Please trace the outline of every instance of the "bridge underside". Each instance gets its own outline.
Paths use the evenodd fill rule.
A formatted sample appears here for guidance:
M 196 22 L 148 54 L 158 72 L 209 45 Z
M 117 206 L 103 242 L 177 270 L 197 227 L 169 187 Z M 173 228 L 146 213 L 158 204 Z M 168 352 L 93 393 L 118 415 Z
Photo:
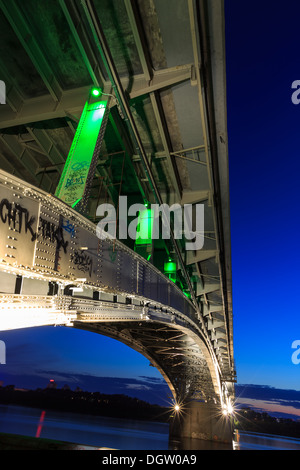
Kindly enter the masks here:
M 199 345 L 195 341 L 188 331 L 166 325 L 153 321 L 119 322 L 91 323 L 74 321 L 74 327 L 105 335 L 118 340 L 129 346 L 147 357 L 152 365 L 158 369 L 168 384 L 173 394 L 173 403 L 182 403 L 187 400 L 195 399 L 216 401 L 216 396 L 217 384 L 213 385 L 211 373 L 208 367 L 206 358 L 203 353 Z
M 168 385 L 173 396 L 166 403 L 173 411 L 173 417 L 170 421 L 170 428 L 169 435 L 170 439 L 182 442 L 187 439 L 196 439 L 214 441 L 232 445 L 232 424 L 230 418 L 224 416 L 217 391 L 218 387 L 217 380 L 213 381 L 211 371 L 208 366 L 207 359 L 204 354 L 205 346 L 199 342 L 199 336 L 191 334 L 191 331 L 173 327 L 165 324 L 153 321 L 123 322 L 91 322 L 74 321 L 74 327 L 107 336 L 120 341 L 142 354 L 149 359 L 151 365 L 159 370 Z M 176 411 L 174 405 L 178 405 L 180 410 Z
M 142 353 L 164 376 L 176 400 L 192 400 L 221 407 L 234 397 L 233 383 L 235 378 L 233 351 L 229 193 L 226 115 L 226 92 L 223 0 L 123 0 L 58 0 L 45 4 L 34 0 L 7 2 L 0 0 L 0 27 L 7 44 L 0 52 L 0 77 L 6 84 L 6 104 L 0 107 L 0 330 L 19 327 L 59 324 L 84 329 L 115 338 Z M 129 203 L 159 203 L 197 206 L 202 203 L 204 212 L 204 244 L 201 249 L 187 250 L 184 237 L 178 241 L 173 238 L 153 240 L 151 263 L 135 251 L 133 240 L 100 241 L 96 231 L 98 205 L 109 202 L 119 211 L 119 195 L 127 195 Z M 106 94 L 109 115 L 101 144 L 93 156 L 95 167 L 90 179 L 89 196 L 84 214 L 79 214 L 55 196 L 83 109 L 92 87 L 100 87 Z M 176 266 L 175 282 L 165 274 L 165 265 L 171 258 Z M 123 304 L 113 300 L 114 296 L 125 299 Z M 193 431 L 186 424 L 184 433 Z

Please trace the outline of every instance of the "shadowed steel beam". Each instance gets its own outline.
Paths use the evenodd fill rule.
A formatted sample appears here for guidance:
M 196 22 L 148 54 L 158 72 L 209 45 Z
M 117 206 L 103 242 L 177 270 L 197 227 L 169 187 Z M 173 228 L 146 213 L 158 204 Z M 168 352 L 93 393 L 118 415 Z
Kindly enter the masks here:
M 16 112 L 20 111 L 23 105 L 23 99 L 21 94 L 14 82 L 13 78 L 8 75 L 7 71 L 3 68 L 3 63 L 0 68 L 0 74 L 1 78 L 5 83 L 7 87 L 6 92 L 6 102 L 9 107 L 15 112 Z M 2 107 L 6 107 L 8 106 L 2 105 L 0 106 Z
M 87 86 L 63 92 L 59 101 L 55 103 L 51 96 L 47 95 L 36 98 L 32 98 L 23 102 L 23 104 L 18 111 L 14 111 L 7 105 L 0 106 L 0 128 L 3 129 L 16 126 L 53 119 L 61 117 L 67 117 L 72 114 L 76 115 L 81 114 L 88 94 L 90 90 L 90 86 Z
M 221 203 L 221 198 L 226 196 L 221 194 L 217 141 L 216 128 L 216 119 L 214 103 L 213 76 L 212 77 L 210 36 L 208 28 L 209 20 L 208 13 L 209 5 L 206 0 L 202 0 L 198 3 L 193 0 L 188 0 L 188 4 L 193 45 L 194 56 L 197 80 L 198 95 L 204 133 L 206 152 L 210 170 L 208 174 L 211 180 L 212 196 L 215 202 L 213 213 L 217 236 L 216 238 L 219 261 L 220 280 L 222 287 L 221 291 L 226 313 L 225 316 L 225 322 L 228 342 L 228 359 L 233 369 L 233 352 L 232 329 L 232 321 L 230 316 L 227 291 L 230 287 L 230 283 L 227 278 L 228 273 L 226 267 L 229 262 L 225 254 L 223 217 Z M 196 27 L 199 32 L 199 38 L 200 44 L 198 49 Z M 202 84 L 202 79 L 200 73 L 200 63 L 202 66 L 202 74 L 205 78 Z M 220 9 L 224 9 L 222 1 L 217 3 Z
M 141 193 L 143 200 L 148 199 L 146 195 L 143 187 L 139 179 L 134 166 L 131 158 L 133 150 L 132 145 L 125 130 L 121 121 L 116 112 L 115 108 L 112 108 L 109 117 L 110 122 L 112 126 L 117 137 L 118 141 L 122 148 L 125 152 L 126 156 L 126 161 L 130 166 L 133 171 L 137 185 Z
M 13 166 L 8 157 L 4 154 L 0 152 L 0 168 L 9 173 L 18 177 L 22 179 L 22 174 Z
M 215 258 L 218 254 L 217 250 L 205 250 L 201 249 L 194 253 L 195 252 L 188 251 L 187 254 L 187 258 L 186 262 L 188 265 L 200 262 L 207 260 L 211 258 Z
M 191 79 L 192 69 L 191 63 L 186 65 L 180 66 L 153 71 L 153 75 L 150 81 L 145 78 L 144 82 L 140 79 L 133 84 L 132 88 L 129 93 L 130 98 L 132 99 L 142 95 L 152 93 L 159 90 Z
M 142 162 L 144 166 L 145 171 L 153 192 L 158 203 L 162 206 L 163 202 L 158 189 L 146 154 L 137 129 L 119 77 L 116 70 L 99 21 L 93 5 L 88 1 L 82 1 L 82 2 L 87 19 L 91 27 L 92 32 L 110 79 L 115 93 L 123 113 L 130 133 L 137 151 L 141 157 Z M 171 237 L 176 250 L 177 254 L 188 284 L 191 291 L 193 291 L 189 277 L 185 269 L 181 253 L 174 237 L 174 235 L 171 230 Z
M 32 127 L 27 126 L 27 130 L 39 146 L 43 152 L 47 155 L 52 165 L 59 165 L 56 170 L 61 173 L 63 166 L 59 164 L 65 163 L 65 158 L 58 149 L 53 141 L 44 129 L 30 128 Z
M 177 198 L 181 201 L 182 188 L 175 161 L 174 160 L 174 156 L 169 154 L 172 153 L 171 143 L 164 118 L 163 108 L 158 93 L 150 93 L 150 97 L 164 149 L 171 168 L 171 175 L 174 187 L 177 193 Z M 143 30 L 141 26 L 138 9 L 135 0 L 124 0 L 127 11 L 134 36 L 140 59 L 146 79 L 150 81 L 153 77 L 152 69 L 147 47 L 145 45 L 145 40 Z M 201 260 L 207 259 L 216 254 L 214 253 L 205 253 L 201 252 Z M 193 257 L 192 264 L 200 260 Z M 204 196 L 205 200 L 208 196 L 208 191 Z M 207 141 L 205 147 L 209 145 Z M 204 197 L 201 194 L 201 199 Z M 187 263 L 190 264 L 191 260 Z
M 89 44 L 89 40 L 83 26 L 81 21 L 80 14 L 77 9 L 75 2 L 71 2 L 67 0 L 59 0 L 59 4 L 65 16 L 70 28 L 72 34 L 75 40 L 86 67 L 94 85 L 98 87 L 104 87 L 105 81 L 92 49 Z
M 79 121 L 79 118 L 85 103 L 86 97 L 90 90 L 90 86 L 85 86 L 62 92 L 59 101 L 55 103 L 50 95 L 45 95 L 40 97 L 27 99 L 23 101 L 20 93 L 16 86 L 12 86 L 8 91 L 7 105 L 0 105 L 0 128 L 7 128 L 20 125 L 63 117 L 67 117 L 75 121 Z M 133 82 L 132 87 L 128 78 L 122 76 L 121 81 L 124 89 L 130 88 L 129 95 L 140 96 L 149 93 L 153 88 L 146 83 L 143 75 L 132 76 Z M 174 79 L 174 70 L 173 68 L 160 71 L 154 72 L 157 77 L 155 89 L 161 89 L 170 81 L 176 83 L 179 81 Z M 103 89 L 111 89 L 111 83 L 105 82 Z M 182 72 L 176 76 L 177 78 L 182 77 Z
M 210 196 L 210 194 L 209 190 L 196 190 L 194 191 L 183 191 L 182 195 L 181 204 L 181 205 L 188 204 L 193 204 L 209 200 Z
M 5 134 L 1 134 L 0 139 L 12 153 L 23 166 L 31 175 L 36 183 L 37 186 L 39 186 L 40 182 L 36 175 L 36 170 L 38 167 L 36 160 L 31 153 L 25 146 L 20 143 L 14 135 Z M 49 192 L 52 185 L 52 180 L 46 175 L 44 181 L 48 183 L 45 186 Z
M 176 164 L 173 157 L 169 154 L 173 151 L 170 137 L 168 131 L 161 102 L 157 93 L 151 91 L 150 96 L 151 102 L 155 116 L 159 132 L 169 165 L 171 179 L 179 201 L 181 200 L 182 187 Z M 139 13 L 135 0 L 125 0 L 125 4 L 130 23 L 133 33 L 139 56 L 145 77 L 146 80 L 150 82 L 153 77 L 153 71 L 149 54 L 140 20 Z
M 153 69 L 151 63 L 151 58 L 147 47 L 145 47 L 145 42 L 142 41 L 143 33 L 140 21 L 137 20 L 137 17 L 139 14 L 136 4 L 130 0 L 124 0 L 124 2 L 127 12 L 132 30 L 135 42 L 145 78 L 149 83 L 153 77 Z
M 85 14 L 90 25 L 93 36 L 98 48 L 110 79 L 117 99 L 124 115 L 124 119 L 128 125 L 128 129 L 130 133 L 137 151 L 140 154 L 145 170 L 148 179 L 155 197 L 158 204 L 162 205 L 163 203 L 160 193 L 158 189 L 142 143 L 128 103 L 120 80 L 114 65 L 114 63 L 100 24 L 98 17 L 93 4 L 88 0 L 82 0 Z M 172 230 L 170 230 L 171 240 L 180 264 L 181 268 L 189 289 L 194 306 L 198 313 L 198 317 L 206 344 L 210 352 L 211 357 L 215 366 L 222 377 L 220 365 L 217 359 L 206 328 L 188 273 L 185 267 L 181 252 L 175 238 Z
M 29 25 L 17 6 L 16 2 L 9 2 L 2 0 L 0 0 L 0 6 L 6 17 L 16 34 L 25 50 L 28 54 L 36 69 L 42 78 L 50 93 L 54 101 L 59 101 L 61 94 L 61 88 L 40 47 L 36 39 L 32 33 Z
M 169 164 L 171 180 L 172 180 L 175 192 L 176 192 L 178 201 L 180 201 L 182 192 L 182 186 L 179 174 L 174 157 L 171 154 L 172 150 L 172 145 L 170 137 L 168 131 L 164 113 L 160 97 L 157 92 L 155 92 L 150 94 L 150 97 L 158 128 L 162 141 L 166 157 Z

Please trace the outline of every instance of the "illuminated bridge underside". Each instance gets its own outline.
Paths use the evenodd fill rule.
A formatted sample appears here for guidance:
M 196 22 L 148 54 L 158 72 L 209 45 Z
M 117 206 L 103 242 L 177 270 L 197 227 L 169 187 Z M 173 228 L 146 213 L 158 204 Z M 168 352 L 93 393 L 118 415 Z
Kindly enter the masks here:
M 142 354 L 149 359 L 150 363 L 158 369 L 168 384 L 173 394 L 174 400 L 181 402 L 188 399 L 214 400 L 219 403 L 217 378 L 212 379 L 213 368 L 210 359 L 205 351 L 205 347 L 199 336 L 190 329 L 187 324 L 179 325 L 186 322 L 174 321 L 173 325 L 167 320 L 153 320 L 151 314 L 151 320 L 146 322 L 139 320 L 135 321 L 117 322 L 94 323 L 88 321 L 84 323 L 75 321 L 73 326 L 83 329 L 96 332 L 119 340 Z M 160 315 L 152 316 L 159 319 Z M 207 367 L 209 362 L 211 370 Z
M 63 325 L 86 330 L 104 335 L 120 341 L 148 358 L 152 366 L 156 367 L 165 379 L 177 402 L 189 398 L 213 400 L 219 395 L 219 386 L 213 365 L 201 335 L 195 323 L 178 312 L 159 306 L 152 306 L 144 307 L 142 302 L 138 302 L 140 305 L 111 301 L 92 300 L 60 295 L 56 296 L 26 295 L 16 294 L 0 294 L 1 330 L 42 326 L 49 325 Z
M 8 2 L 0 0 L 0 27 L 5 44 L 0 53 L 0 79 L 6 83 L 6 104 L 0 106 L 0 329 L 56 324 L 86 329 L 116 338 L 145 355 L 167 380 L 176 399 L 196 396 L 224 402 L 227 394 L 234 396 L 233 383 L 235 379 L 233 346 L 229 191 L 226 110 L 226 80 L 224 0 L 54 0 L 46 3 L 33 0 Z M 133 251 L 131 240 L 120 242 L 100 241 L 96 234 L 97 206 L 109 202 L 117 209 L 119 195 L 128 196 L 128 204 L 137 203 L 193 204 L 204 205 L 204 247 L 198 250 L 187 250 L 183 240 L 154 240 L 152 249 L 152 264 Z M 53 195 L 56 191 L 78 128 L 84 107 L 92 87 L 100 87 L 106 94 L 108 114 L 102 142 L 95 155 L 95 168 L 84 218 Z M 176 264 L 177 286 L 162 273 L 169 258 Z
M 176 285 L 143 258 L 116 240 L 100 240 L 96 234 L 96 226 L 54 197 L 32 187 L 4 172 L 0 172 L 0 220 L 2 241 L 0 250 L 0 330 L 43 325 L 65 325 L 97 332 L 119 340 L 145 355 L 165 378 L 177 400 L 195 396 L 207 399 L 220 399 L 220 374 L 213 360 L 208 339 L 192 303 Z

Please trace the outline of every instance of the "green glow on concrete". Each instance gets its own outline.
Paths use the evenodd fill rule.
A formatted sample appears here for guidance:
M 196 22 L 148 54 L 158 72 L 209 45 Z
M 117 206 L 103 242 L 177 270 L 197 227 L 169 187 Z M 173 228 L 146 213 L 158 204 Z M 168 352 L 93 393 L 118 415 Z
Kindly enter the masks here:
M 98 137 L 106 108 L 107 101 L 87 101 L 84 107 L 63 171 L 55 193 L 54 195 L 72 207 L 75 207 L 84 195 L 90 168 Z

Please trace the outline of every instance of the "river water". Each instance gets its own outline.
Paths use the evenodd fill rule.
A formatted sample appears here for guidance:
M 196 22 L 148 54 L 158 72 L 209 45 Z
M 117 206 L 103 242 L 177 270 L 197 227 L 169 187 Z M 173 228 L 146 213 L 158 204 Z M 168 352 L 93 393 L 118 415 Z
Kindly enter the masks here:
M 286 437 L 284 436 L 277 436 L 266 434 L 262 434 L 250 432 L 240 431 L 236 431 L 235 433 L 233 445 L 234 450 L 300 450 L 300 439 Z
M 221 444 L 203 441 L 187 440 L 183 442 L 169 442 L 169 427 L 167 423 L 159 423 L 153 422 L 111 418 L 65 412 L 58 412 L 51 410 L 42 410 L 26 407 L 10 405 L 0 405 L 0 433 L 12 434 L 50 439 L 67 442 L 99 448 L 105 448 L 123 450 L 212 450 L 231 450 L 232 446 L 225 446 Z M 295 449 L 300 450 L 300 439 L 296 439 L 251 433 L 240 432 L 235 434 L 233 445 L 233 450 L 263 450 L 276 449 L 291 450 Z

